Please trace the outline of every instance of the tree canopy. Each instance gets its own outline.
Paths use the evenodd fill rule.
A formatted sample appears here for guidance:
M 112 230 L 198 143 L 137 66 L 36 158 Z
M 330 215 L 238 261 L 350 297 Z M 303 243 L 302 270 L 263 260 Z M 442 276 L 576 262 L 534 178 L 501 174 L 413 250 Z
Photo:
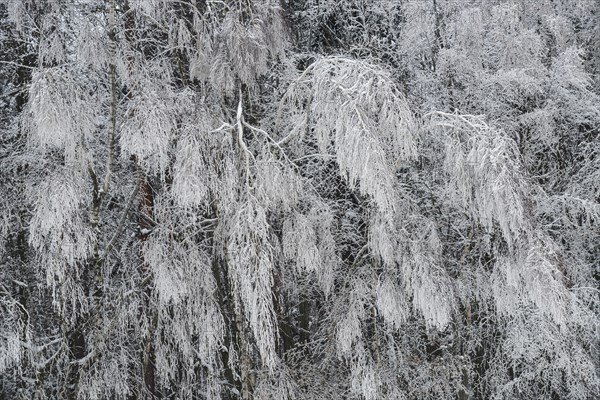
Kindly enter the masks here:
M 600 3 L 593 0 L 400 0 L 0 0 L 0 399 L 226 399 L 230 400 L 395 399 L 596 399 L 600 395 Z

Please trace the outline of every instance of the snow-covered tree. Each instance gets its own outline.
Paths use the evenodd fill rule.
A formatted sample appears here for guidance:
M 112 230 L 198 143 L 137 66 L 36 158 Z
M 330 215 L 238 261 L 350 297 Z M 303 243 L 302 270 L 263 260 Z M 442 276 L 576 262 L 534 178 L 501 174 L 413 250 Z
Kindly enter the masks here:
M 422 1 L 128 0 L 0 0 L 2 81 L 0 175 L 0 397 L 30 399 L 325 399 L 591 399 L 600 396 L 599 344 L 600 98 L 596 53 L 598 6 L 592 1 Z

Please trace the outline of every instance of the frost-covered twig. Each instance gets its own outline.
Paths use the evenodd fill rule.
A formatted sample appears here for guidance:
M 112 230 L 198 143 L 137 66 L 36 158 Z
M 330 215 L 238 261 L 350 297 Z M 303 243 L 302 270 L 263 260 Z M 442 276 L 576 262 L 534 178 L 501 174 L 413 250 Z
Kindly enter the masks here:
M 244 140 L 243 135 L 243 128 L 244 124 L 243 117 L 242 96 L 242 92 L 240 88 L 239 95 L 239 100 L 238 104 L 236 117 L 237 135 L 237 140 L 240 147 L 245 166 L 245 176 L 246 186 L 250 188 L 250 158 L 251 154 Z

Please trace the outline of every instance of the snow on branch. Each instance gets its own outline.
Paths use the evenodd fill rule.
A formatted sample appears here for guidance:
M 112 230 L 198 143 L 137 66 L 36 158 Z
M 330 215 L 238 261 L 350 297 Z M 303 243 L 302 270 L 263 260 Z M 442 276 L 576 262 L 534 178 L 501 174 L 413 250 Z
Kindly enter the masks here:
M 74 79 L 73 74 L 65 69 L 57 67 L 33 72 L 31 85 L 29 91 L 31 119 L 30 123 L 30 141 L 32 145 L 38 147 L 42 153 L 55 149 L 63 152 L 68 162 L 73 162 L 80 159 L 78 152 L 82 150 L 81 144 L 86 142 L 94 132 L 99 106 L 98 99 L 82 88 Z
M 284 221 L 282 243 L 284 259 L 292 261 L 298 273 L 314 273 L 321 289 L 326 295 L 330 295 L 334 282 L 334 272 L 340 262 L 339 257 L 335 252 L 336 248 L 335 238 L 332 233 L 333 217 L 331 211 L 325 205 L 317 204 L 305 215 L 297 213 Z
M 340 171 L 347 179 L 351 187 L 357 187 L 362 194 L 370 196 L 381 211 L 391 216 L 394 210 L 395 179 L 394 174 L 395 168 L 401 163 L 413 159 L 416 155 L 415 121 L 404 97 L 388 73 L 375 65 L 362 61 L 339 57 L 321 58 L 310 65 L 290 87 L 284 97 L 281 106 L 290 109 L 294 121 L 304 124 L 307 120 L 294 118 L 294 107 L 305 104 L 319 151 L 324 154 L 334 151 Z M 295 134 L 304 131 L 299 127 L 292 126 L 290 131 Z M 285 137 L 282 142 L 289 141 Z
M 527 216 L 525 199 L 527 183 L 523 175 L 518 150 L 514 141 L 491 127 L 479 116 L 452 114 L 441 112 L 431 113 L 431 127 L 441 135 L 441 139 L 445 146 L 444 170 L 449 177 L 450 195 L 456 203 L 460 204 L 478 220 L 480 224 L 489 230 L 493 229 L 493 223 L 497 223 L 500 227 L 504 237 L 510 248 L 514 247 L 523 234 L 531 231 L 531 226 Z
M 86 217 L 85 209 L 90 200 L 86 194 L 88 188 L 83 178 L 71 173 L 60 172 L 49 176 L 34 190 L 35 208 L 30 224 L 30 234 L 29 243 L 42 257 L 46 261 L 42 264 L 46 270 L 48 283 L 53 285 L 64 281 L 68 272 L 67 267 L 74 267 L 77 262 L 84 260 L 92 255 L 95 235 L 91 230 Z
M 215 18 L 215 13 L 210 19 L 199 16 L 195 21 L 195 30 L 200 34 L 196 41 L 196 48 L 191 54 L 190 77 L 209 84 L 220 95 L 234 95 L 237 79 L 251 90 L 257 89 L 258 77 L 268 74 L 270 61 L 283 56 L 287 41 L 281 10 L 277 2 L 269 0 L 245 2 L 241 2 L 235 7 L 230 7 L 224 2 L 212 2 L 214 9 L 220 9 L 222 17 Z
M 269 239 L 270 234 L 266 211 L 253 196 L 249 195 L 247 201 L 236 210 L 228 225 L 227 258 L 229 265 L 229 274 L 234 292 L 238 294 L 241 301 L 240 307 L 244 312 L 250 327 L 254 335 L 262 363 L 272 372 L 277 364 L 277 358 L 275 346 L 278 334 L 275 312 L 273 308 L 273 271 L 275 267 L 274 250 Z
M 120 143 L 122 147 L 124 156 L 137 155 L 140 163 L 147 172 L 162 174 L 168 166 L 170 145 L 171 138 L 176 127 L 176 123 L 172 105 L 176 101 L 169 87 L 159 86 L 147 80 L 141 91 L 130 102 L 129 109 L 126 113 L 127 117 L 121 128 Z
M 202 120 L 197 124 L 189 124 L 182 129 L 177 144 L 173 174 L 173 181 L 172 194 L 176 201 L 181 207 L 200 206 L 207 205 L 210 199 L 210 195 L 218 190 L 219 186 L 217 171 L 211 163 L 212 159 L 219 157 L 219 144 L 214 134 L 203 132 L 204 127 L 211 126 L 208 121 Z

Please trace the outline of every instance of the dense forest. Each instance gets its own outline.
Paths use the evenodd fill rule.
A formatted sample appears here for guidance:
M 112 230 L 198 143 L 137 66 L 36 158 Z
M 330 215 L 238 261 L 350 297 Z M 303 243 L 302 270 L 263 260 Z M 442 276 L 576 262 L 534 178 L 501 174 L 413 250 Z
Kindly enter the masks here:
M 0 0 L 0 399 L 222 399 L 229 400 L 456 399 L 599 399 L 600 391 L 600 2 L 593 0 Z

